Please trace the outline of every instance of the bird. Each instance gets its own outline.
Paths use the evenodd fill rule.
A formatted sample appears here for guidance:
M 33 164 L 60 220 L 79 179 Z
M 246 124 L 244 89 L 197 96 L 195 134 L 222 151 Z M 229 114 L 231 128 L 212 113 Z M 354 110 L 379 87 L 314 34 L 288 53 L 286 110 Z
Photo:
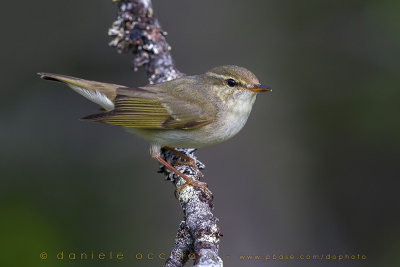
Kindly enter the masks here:
M 254 74 L 245 68 L 233 65 L 218 66 L 200 75 L 183 76 L 173 80 L 143 86 L 133 87 L 82 79 L 64 75 L 40 72 L 40 78 L 64 83 L 81 95 L 102 107 L 104 111 L 81 118 L 82 120 L 102 123 L 124 127 L 130 132 L 150 142 L 150 155 L 159 162 L 185 180 L 185 184 L 178 188 L 178 192 L 184 187 L 190 185 L 212 194 L 203 183 L 184 175 L 161 157 L 161 148 L 165 148 L 181 158 L 201 176 L 201 172 L 197 168 L 192 158 L 174 149 L 175 148 L 200 148 L 221 143 L 235 136 L 244 126 L 250 114 L 258 93 L 262 92 L 271 91 L 271 87 L 262 85 Z

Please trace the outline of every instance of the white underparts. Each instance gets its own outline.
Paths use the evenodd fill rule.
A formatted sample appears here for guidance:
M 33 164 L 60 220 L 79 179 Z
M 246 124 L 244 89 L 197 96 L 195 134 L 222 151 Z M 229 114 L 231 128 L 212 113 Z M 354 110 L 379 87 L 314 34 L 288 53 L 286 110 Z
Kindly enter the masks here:
M 88 90 L 74 85 L 68 84 L 74 91 L 80 94 L 91 101 L 99 105 L 105 109 L 110 110 L 114 109 L 114 103 L 105 95 L 98 91 L 90 91 Z

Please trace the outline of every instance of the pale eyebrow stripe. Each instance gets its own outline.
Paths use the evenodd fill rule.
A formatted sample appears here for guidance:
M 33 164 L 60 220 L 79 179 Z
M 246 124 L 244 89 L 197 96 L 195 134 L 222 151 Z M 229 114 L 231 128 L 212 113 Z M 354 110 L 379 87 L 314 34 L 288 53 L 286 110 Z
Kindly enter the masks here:
M 246 87 L 245 83 L 246 84 L 243 80 L 231 77 L 232 76 L 227 76 L 211 72 L 207 72 L 207 75 L 214 76 L 212 77 L 219 78 L 223 78 L 225 80 L 230 79 L 234 79 L 237 83 L 243 87 Z
M 212 76 L 216 78 L 221 78 L 226 79 L 233 78 L 228 76 L 218 74 L 211 72 L 207 72 L 207 76 L 208 75 Z

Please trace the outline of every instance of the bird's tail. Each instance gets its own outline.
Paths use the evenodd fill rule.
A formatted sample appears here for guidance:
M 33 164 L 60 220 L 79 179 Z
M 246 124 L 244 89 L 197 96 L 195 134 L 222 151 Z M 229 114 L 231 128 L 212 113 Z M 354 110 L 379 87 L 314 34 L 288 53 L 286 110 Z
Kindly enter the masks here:
M 68 76 L 64 75 L 47 73 L 38 73 L 42 79 L 56 81 L 61 82 L 66 84 L 70 87 L 76 92 L 107 110 L 111 110 L 114 109 L 114 102 L 116 95 L 117 88 L 125 88 L 125 86 L 119 85 L 86 80 Z

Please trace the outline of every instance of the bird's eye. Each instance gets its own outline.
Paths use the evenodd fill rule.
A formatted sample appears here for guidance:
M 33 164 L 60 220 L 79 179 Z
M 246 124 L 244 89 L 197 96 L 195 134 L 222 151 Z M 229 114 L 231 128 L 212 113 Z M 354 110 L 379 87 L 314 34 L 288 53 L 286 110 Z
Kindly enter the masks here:
M 229 87 L 233 87 L 237 84 L 235 80 L 231 78 L 226 80 L 227 84 Z

